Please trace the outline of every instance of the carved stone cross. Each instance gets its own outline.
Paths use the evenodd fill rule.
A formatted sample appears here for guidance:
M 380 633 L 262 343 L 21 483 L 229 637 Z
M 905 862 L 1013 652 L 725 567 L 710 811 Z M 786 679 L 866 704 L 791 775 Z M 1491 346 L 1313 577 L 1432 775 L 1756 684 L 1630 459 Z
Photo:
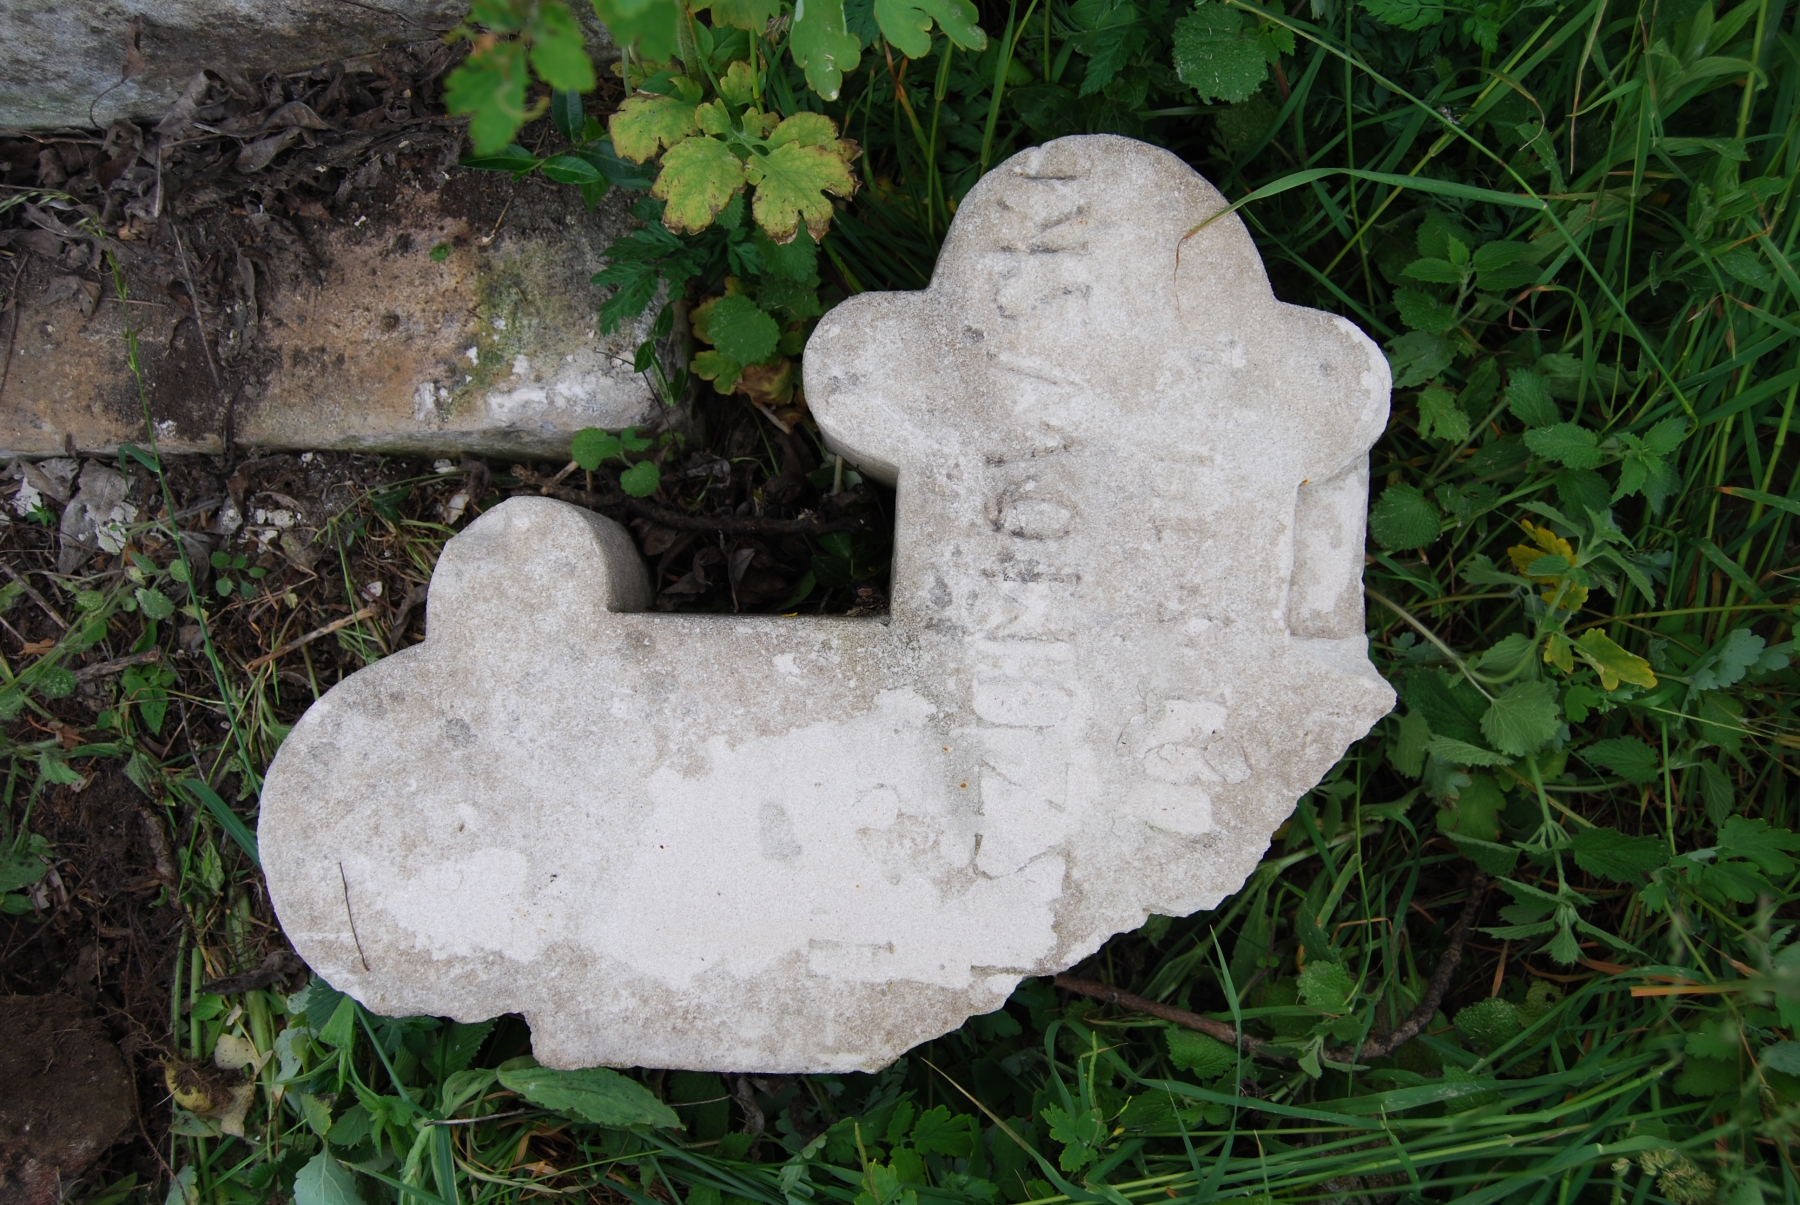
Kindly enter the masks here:
M 832 447 L 898 489 L 891 616 L 859 619 L 651 615 L 647 573 L 627 533 L 610 520 L 549 499 L 505 501 L 447 544 L 432 579 L 427 640 L 353 675 L 312 707 L 283 745 L 263 792 L 261 839 L 273 902 L 296 949 L 325 978 L 381 1013 L 525 1014 L 541 1062 L 776 1072 L 869 1069 L 1004 1002 L 1021 977 L 1065 968 L 1152 913 L 1187 915 L 1237 890 L 1298 798 L 1393 702 L 1366 656 L 1361 589 L 1368 448 L 1386 423 L 1390 374 L 1379 350 L 1344 319 L 1276 302 L 1244 226 L 1232 215 L 1189 235 L 1224 202 L 1175 156 L 1123 137 L 1069 137 L 1017 155 L 983 179 L 960 206 L 928 291 L 856 296 L 823 318 L 805 351 L 806 396 Z

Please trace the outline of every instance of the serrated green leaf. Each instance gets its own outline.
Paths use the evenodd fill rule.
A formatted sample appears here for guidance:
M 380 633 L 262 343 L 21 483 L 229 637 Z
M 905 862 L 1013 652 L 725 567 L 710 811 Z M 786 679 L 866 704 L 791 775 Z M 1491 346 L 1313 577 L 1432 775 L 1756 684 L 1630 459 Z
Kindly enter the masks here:
M 770 238 L 780 244 L 793 240 L 802 221 L 815 240 L 825 237 L 834 210 L 824 193 L 846 198 L 855 192 L 855 181 L 844 158 L 832 147 L 785 142 L 764 155 L 753 155 L 745 167 L 749 179 L 755 190 L 751 208 L 757 223 Z
M 537 1106 L 566 1112 L 591 1123 L 618 1128 L 642 1127 L 679 1128 L 680 1122 L 676 1114 L 642 1085 L 606 1067 L 567 1071 L 534 1066 L 500 1070 L 497 1077 L 502 1085 Z
M 1524 1031 L 1516 1007 L 1508 1001 L 1495 997 L 1468 1006 L 1457 1012 L 1453 1024 L 1457 1030 L 1477 1052 L 1486 1053 L 1503 1045 Z
M 719 353 L 742 365 L 757 364 L 772 358 L 775 354 L 780 332 L 778 324 L 747 296 L 733 295 L 720 298 L 711 305 L 708 321 L 708 334 Z
M 1638 882 L 1642 874 L 1666 865 L 1672 856 L 1667 842 L 1654 837 L 1625 835 L 1613 829 L 1597 827 L 1576 832 L 1571 843 L 1571 854 L 1577 865 L 1590 873 L 1618 882 Z
M 942 1155 L 957 1158 L 966 1158 L 974 1152 L 975 1138 L 968 1115 L 952 1115 L 947 1107 L 939 1105 L 922 1113 L 914 1125 L 911 1137 L 914 1148 L 923 1153 Z
M 1564 423 L 1528 430 L 1524 437 L 1526 445 L 1536 454 L 1546 459 L 1558 462 L 1572 469 L 1591 469 L 1601 462 L 1596 434 L 1574 423 Z
M 165 594 L 153 587 L 137 588 L 135 593 L 141 612 L 146 618 L 157 621 L 166 620 L 174 614 L 175 604 Z
M 1245 34 L 1241 14 L 1211 0 L 1202 0 L 1194 10 L 1176 22 L 1173 38 L 1173 62 L 1179 79 L 1195 89 L 1201 102 L 1223 101 L 1234 104 L 1248 100 L 1268 77 L 1268 59 L 1255 38 Z
M 1231 1047 L 1205 1034 L 1190 1030 L 1173 1028 L 1164 1031 L 1172 1065 L 1191 1072 L 1203 1080 L 1214 1079 L 1236 1068 L 1238 1064 L 1238 1056 Z
M 828 101 L 837 100 L 844 74 L 855 70 L 860 61 L 861 41 L 847 31 L 843 0 L 806 0 L 798 5 L 789 40 L 790 53 L 796 65 L 804 71 L 809 88 Z
M 1504 794 L 1494 779 L 1489 775 L 1475 774 L 1454 800 L 1448 800 L 1435 818 L 1439 831 L 1491 843 L 1497 842 L 1501 834 L 1500 816 L 1505 804 Z
M 635 163 L 642 163 L 654 157 L 660 149 L 673 147 L 697 133 L 696 105 L 676 97 L 640 93 L 626 99 L 607 122 L 613 146 L 618 155 Z
M 444 101 L 450 113 L 470 116 L 469 138 L 477 156 L 492 156 L 506 148 L 526 119 L 525 95 L 528 82 L 525 47 L 517 41 L 504 41 L 470 54 L 445 80 Z
M 1660 756 L 1647 743 L 1636 737 L 1616 737 L 1597 742 L 1581 752 L 1587 759 L 1610 770 L 1632 783 L 1643 784 L 1655 781 L 1660 772 Z
M 1381 547 L 1391 550 L 1418 548 L 1435 541 L 1441 531 L 1441 517 L 1435 505 L 1416 487 L 1404 483 L 1387 487 L 1371 510 L 1369 518 L 1369 532 Z
M 1424 745 L 1424 751 L 1455 765 L 1481 767 L 1504 766 L 1511 764 L 1511 758 L 1482 747 L 1448 737 L 1433 737 Z
M 934 22 L 959 49 L 980 52 L 987 46 L 986 34 L 977 25 L 979 14 L 972 0 L 874 0 L 874 17 L 884 37 L 896 50 L 910 58 L 922 58 L 930 52 L 930 31 Z
M 1555 735 L 1562 719 L 1553 690 L 1544 681 L 1519 682 L 1495 699 L 1481 719 L 1481 730 L 1495 749 L 1522 757 L 1539 749 Z
M 316 1155 L 296 1173 L 293 1185 L 294 1205 L 359 1205 L 353 1173 L 326 1150 Z
M 1450 390 L 1434 385 L 1422 391 L 1419 398 L 1420 431 L 1423 436 L 1459 444 L 1468 439 L 1471 433 L 1469 417 L 1457 403 L 1455 396 Z
M 1471 262 L 1478 276 L 1484 277 L 1488 274 L 1517 263 L 1529 256 L 1532 249 L 1528 243 L 1501 240 L 1485 243 L 1476 248 L 1471 257 Z
M 1531 370 L 1517 369 L 1510 374 L 1504 394 L 1510 413 L 1527 427 L 1543 427 L 1555 424 L 1560 420 L 1560 413 L 1543 377 Z
M 714 350 L 697 352 L 689 366 L 695 377 L 712 382 L 716 392 L 720 394 L 730 394 L 743 370 L 743 365 Z
M 1463 271 L 1455 265 L 1445 259 L 1427 257 L 1415 260 L 1402 271 L 1405 276 L 1428 283 L 1451 284 L 1460 284 L 1464 275 Z
M 1309 1006 L 1326 1012 L 1341 1014 L 1347 1012 L 1356 987 L 1349 973 L 1341 963 L 1324 959 L 1309 960 L 1298 976 L 1297 985 L 1301 999 Z
M 1394 300 L 1402 321 L 1413 330 L 1436 335 L 1446 334 L 1456 326 L 1458 315 L 1455 307 L 1444 303 L 1427 293 L 1417 289 L 1401 288 L 1395 291 Z
M 667 203 L 661 220 L 669 229 L 681 233 L 694 234 L 706 229 L 745 183 L 745 166 L 725 143 L 712 137 L 699 136 L 685 139 L 664 154 L 661 171 L 651 191 L 652 196 Z
M 1445 336 L 1416 331 L 1410 331 L 1395 338 L 1389 345 L 1386 353 L 1392 373 L 1392 387 L 1398 389 L 1418 385 L 1438 375 L 1454 360 L 1457 350 L 1455 342 Z
M 1414 31 L 1423 29 L 1441 22 L 1444 16 L 1443 0 L 1362 0 L 1361 7 L 1377 20 L 1383 23 L 1403 30 Z

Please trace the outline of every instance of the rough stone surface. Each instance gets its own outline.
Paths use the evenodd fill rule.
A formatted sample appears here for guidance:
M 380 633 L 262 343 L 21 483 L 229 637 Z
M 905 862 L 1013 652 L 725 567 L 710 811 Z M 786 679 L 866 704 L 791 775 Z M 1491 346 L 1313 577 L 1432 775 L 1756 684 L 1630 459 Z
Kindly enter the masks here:
M 7 68 L 0 76 L 0 128 L 20 129 L 104 126 L 117 119 L 159 119 L 198 71 L 223 67 L 257 79 L 263 72 L 301 70 L 322 62 L 365 55 L 391 42 L 434 37 L 456 25 L 468 5 L 452 0 L 385 0 L 379 5 L 343 0 L 9 0 L 0 7 L 0 45 L 6 46 Z M 609 36 L 592 16 L 591 5 L 570 5 L 587 28 L 590 50 L 602 56 L 613 53 Z M 137 69 L 127 79 L 128 62 Z
M 807 396 L 829 438 L 863 468 L 899 481 L 892 614 L 881 619 L 745 618 L 647 614 L 648 576 L 622 528 L 549 499 L 512 499 L 447 545 L 431 582 L 428 640 L 352 676 L 310 709 L 280 749 L 262 798 L 261 845 L 273 901 L 296 950 L 331 982 L 383 1013 L 526 1014 L 540 1061 L 787 1072 L 871 1068 L 1004 1002 L 1021 976 L 1065 968 L 1153 912 L 1180 915 L 1213 905 L 1241 884 L 1294 802 L 1393 701 L 1366 657 L 1360 586 L 1368 449 L 1387 418 L 1389 371 L 1377 347 L 1342 319 L 1277 303 L 1242 224 L 1231 216 L 1184 240 L 1223 200 L 1174 156 L 1123 138 L 1065 138 L 1013 158 L 979 184 L 960 208 L 929 291 L 857 296 L 821 321 L 805 354 Z
M 589 214 L 574 189 L 526 181 L 496 222 L 468 191 L 513 187 L 504 177 L 467 173 L 435 190 L 408 190 L 393 198 L 377 221 L 308 224 L 309 230 L 265 222 L 260 240 L 239 251 L 238 272 L 254 284 L 232 308 L 202 314 L 216 357 L 211 366 L 192 319 L 164 293 L 133 293 L 131 314 L 142 348 L 145 393 L 159 444 L 166 451 L 219 452 L 229 423 L 234 443 L 257 447 L 549 456 L 566 453 L 571 434 L 585 426 L 615 428 L 649 422 L 665 411 L 631 361 L 656 312 L 609 336 L 599 333 L 596 312 L 605 293 L 590 282 L 611 242 L 633 227 L 627 208 L 640 194 L 614 190 Z M 120 442 L 146 443 L 143 402 L 127 365 L 123 310 L 110 295 L 82 292 L 57 264 L 32 256 L 19 290 L 21 313 L 0 403 L 0 456 L 112 452 Z M 182 280 L 172 247 L 161 280 Z

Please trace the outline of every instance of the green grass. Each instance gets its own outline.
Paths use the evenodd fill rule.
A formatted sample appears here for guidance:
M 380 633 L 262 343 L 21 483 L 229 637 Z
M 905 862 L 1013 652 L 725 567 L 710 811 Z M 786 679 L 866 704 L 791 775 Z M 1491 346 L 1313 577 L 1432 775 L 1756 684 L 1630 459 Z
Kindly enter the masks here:
M 823 244 L 844 288 L 919 287 L 954 207 L 986 162 L 1057 133 L 1113 129 L 1169 145 L 1219 185 L 1251 228 L 1283 299 L 1344 313 L 1388 347 L 1396 369 L 1393 421 L 1373 456 L 1369 640 L 1403 702 L 1306 797 L 1247 886 L 1209 915 L 1153 922 L 1108 944 L 1080 973 L 1283 1044 L 1296 1062 L 1253 1061 L 1161 1021 L 1027 983 L 1004 1012 L 975 1020 L 879 1074 L 754 1081 L 649 1071 L 631 1074 L 678 1111 L 686 1130 L 610 1128 L 538 1108 L 496 1078 L 528 1051 L 523 1026 L 372 1017 L 316 984 L 299 998 L 259 991 L 179 1005 L 249 938 L 253 871 L 220 813 L 252 817 L 251 798 L 201 808 L 175 895 L 187 910 L 191 972 L 176 982 L 170 1023 L 185 1059 L 204 1060 L 227 1031 L 268 1052 L 241 1140 L 182 1112 L 162 1154 L 205 1205 L 299 1192 L 308 1205 L 348 1185 L 366 1201 L 844 1202 L 1321 1200 L 1795 1202 L 1800 1080 L 1792 639 L 1800 462 L 1787 444 L 1800 378 L 1800 281 L 1793 266 L 1800 52 L 1791 11 L 1773 0 L 1716 13 L 1704 3 L 1417 6 L 1411 31 L 1335 3 L 1262 8 L 1229 0 L 1260 44 L 1293 45 L 1256 95 L 1231 105 L 1197 97 L 1171 70 L 1177 7 L 1144 1 L 1047 2 L 984 13 L 994 51 L 908 65 L 869 53 L 831 111 L 862 144 L 864 191 Z M 1442 1011 L 1394 1056 L 1332 1066 L 1320 1053 L 1388 1029 L 1416 1005 L 1468 892 L 1474 862 L 1496 879 Z M 90 644 L 170 639 L 122 607 L 137 586 L 117 583 L 71 602 L 88 619 L 47 655 L 6 663 L 10 707 L 50 705 L 60 662 Z M 293 687 L 219 663 L 231 732 L 201 759 L 257 773 L 281 738 Z M 31 806 L 84 753 L 9 725 L 8 824 L 23 854 Z M 445 534 L 367 504 L 350 519 L 403 551 L 421 577 Z M 129 726 L 96 739 L 161 801 L 194 772 L 132 744 Z M 356 644 L 358 661 L 382 654 L 377 632 Z M 165 1184 L 120 1189 L 161 1201 Z

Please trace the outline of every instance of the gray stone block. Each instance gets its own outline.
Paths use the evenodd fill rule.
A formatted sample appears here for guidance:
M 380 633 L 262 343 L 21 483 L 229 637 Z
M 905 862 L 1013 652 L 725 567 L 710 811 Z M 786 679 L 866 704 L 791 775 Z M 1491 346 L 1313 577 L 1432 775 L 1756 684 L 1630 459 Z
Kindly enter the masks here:
M 506 501 L 447 544 L 430 585 L 428 639 L 349 678 L 312 707 L 284 743 L 262 794 L 261 844 L 272 900 L 295 949 L 329 981 L 381 1013 L 526 1014 L 541 1062 L 784 1072 L 869 1069 L 1004 1002 L 1021 977 L 1064 969 L 1152 913 L 1181 915 L 1214 905 L 1241 885 L 1296 802 L 1394 700 L 1367 659 L 1360 600 L 1367 451 L 1387 420 L 1389 369 L 1376 345 L 1342 319 L 1276 302 L 1246 230 L 1234 216 L 1200 227 L 1224 202 L 1173 155 L 1118 137 L 1083 137 L 1020 153 L 986 177 L 961 205 L 929 291 L 858 296 L 825 316 L 805 353 L 807 397 L 834 446 L 898 486 L 893 612 L 884 618 L 750 618 L 649 614 L 647 573 L 626 533 L 610 520 L 544 498 Z

